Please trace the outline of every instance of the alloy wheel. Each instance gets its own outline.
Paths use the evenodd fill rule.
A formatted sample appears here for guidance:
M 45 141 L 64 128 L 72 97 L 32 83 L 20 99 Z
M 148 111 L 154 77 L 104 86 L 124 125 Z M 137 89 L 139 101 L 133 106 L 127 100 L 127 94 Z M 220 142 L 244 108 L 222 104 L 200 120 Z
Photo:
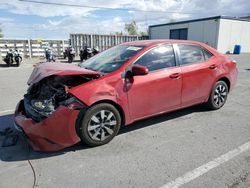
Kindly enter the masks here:
M 102 110 L 98 112 L 91 117 L 88 123 L 87 130 L 89 135 L 92 140 L 99 141 L 103 141 L 107 139 L 114 134 L 116 125 L 117 125 L 117 121 L 115 116 L 114 113 L 108 110 Z
M 217 86 L 214 91 L 214 97 L 213 95 L 214 104 L 218 107 L 219 107 L 223 106 L 226 100 L 227 96 L 227 89 L 225 85 L 221 84 L 217 85 Z

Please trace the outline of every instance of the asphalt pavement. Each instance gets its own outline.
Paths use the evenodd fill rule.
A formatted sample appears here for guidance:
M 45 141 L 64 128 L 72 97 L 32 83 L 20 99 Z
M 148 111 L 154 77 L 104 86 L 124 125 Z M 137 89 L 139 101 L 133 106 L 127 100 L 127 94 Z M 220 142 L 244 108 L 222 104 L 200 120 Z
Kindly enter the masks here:
M 19 136 L 16 146 L 1 147 L 5 135 L 0 135 L 0 188 L 11 187 L 25 188 L 34 187 L 63 187 L 100 188 L 147 187 L 151 188 L 166 187 L 181 187 L 194 188 L 198 187 L 217 188 L 245 188 L 250 187 L 250 53 L 232 57 L 238 61 L 239 74 L 237 86 L 230 94 L 227 102 L 223 108 L 217 111 L 209 111 L 202 106 L 197 106 L 162 115 L 137 122 L 127 127 L 121 129 L 119 134 L 109 144 L 99 147 L 91 148 L 78 144 L 58 152 L 44 153 L 32 151 L 23 137 Z M 27 90 L 27 80 L 33 68 L 33 64 L 40 61 L 39 59 L 25 60 L 21 67 L 6 67 L 0 61 L 0 132 L 8 127 L 13 128 L 13 112 L 16 104 Z

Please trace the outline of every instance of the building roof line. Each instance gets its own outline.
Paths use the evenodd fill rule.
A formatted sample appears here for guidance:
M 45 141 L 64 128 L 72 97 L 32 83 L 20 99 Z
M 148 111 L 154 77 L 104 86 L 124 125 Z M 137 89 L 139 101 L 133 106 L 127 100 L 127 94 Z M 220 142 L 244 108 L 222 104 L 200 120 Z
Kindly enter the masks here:
M 243 21 L 250 22 L 250 20 L 246 19 L 238 18 L 237 17 L 223 16 L 219 15 L 221 16 L 216 16 L 204 18 L 195 19 L 187 20 L 183 21 L 173 22 L 162 24 L 153 25 L 149 26 L 149 28 L 163 26 L 171 25 L 182 24 L 193 22 L 204 21 L 208 20 L 221 19 L 226 19 L 230 20 Z

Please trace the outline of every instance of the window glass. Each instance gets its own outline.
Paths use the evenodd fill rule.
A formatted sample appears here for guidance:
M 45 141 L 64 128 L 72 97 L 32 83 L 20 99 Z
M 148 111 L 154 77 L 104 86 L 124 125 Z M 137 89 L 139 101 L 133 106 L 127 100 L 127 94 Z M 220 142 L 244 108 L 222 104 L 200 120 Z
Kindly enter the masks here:
M 205 60 L 207 60 L 213 57 L 214 55 L 212 53 L 205 49 L 203 49 L 205 58 Z
M 161 45 L 149 51 L 145 54 L 139 59 L 134 63 L 140 65 L 145 66 L 150 70 L 148 71 L 152 71 L 167 68 L 176 66 L 175 65 L 175 58 L 173 48 L 171 45 Z
M 114 71 L 118 69 L 127 61 L 141 50 L 143 49 L 143 46 L 133 46 L 119 45 L 111 48 L 102 52 L 83 62 L 83 63 L 79 65 L 83 68 L 100 72 L 105 73 L 109 73 Z
M 179 44 L 178 46 L 180 51 L 181 65 L 197 63 L 202 62 L 204 61 L 204 57 L 202 48 L 198 46 L 194 45 Z
M 176 39 L 187 40 L 188 34 L 188 29 L 186 28 L 182 28 L 184 29 L 176 29 L 170 30 L 170 39 Z

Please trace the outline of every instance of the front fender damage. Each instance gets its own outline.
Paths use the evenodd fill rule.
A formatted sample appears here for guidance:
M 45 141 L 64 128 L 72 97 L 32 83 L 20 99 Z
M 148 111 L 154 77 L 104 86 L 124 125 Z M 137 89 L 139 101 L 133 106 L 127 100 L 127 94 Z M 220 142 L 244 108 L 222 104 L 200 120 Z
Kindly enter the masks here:
M 62 149 L 73 145 L 79 142 L 81 140 L 76 133 L 75 129 L 75 125 L 76 121 L 79 111 L 67 108 L 63 106 L 59 106 L 57 110 L 49 117 L 39 122 L 35 122 L 32 118 L 27 118 L 25 113 L 24 106 L 24 101 L 22 100 L 18 105 L 15 113 L 15 117 L 14 121 L 18 129 L 23 131 L 28 138 L 28 140 L 32 147 L 36 151 L 57 151 Z
M 75 144 L 81 140 L 76 133 L 76 121 L 80 110 L 88 107 L 83 102 L 68 92 L 72 88 L 98 78 L 92 75 L 77 75 L 57 76 L 53 75 L 45 78 L 38 82 L 31 85 L 24 97 L 24 99 L 18 104 L 15 116 L 15 123 L 19 129 L 21 129 L 27 135 L 28 139 L 34 150 L 41 151 L 57 151 Z

